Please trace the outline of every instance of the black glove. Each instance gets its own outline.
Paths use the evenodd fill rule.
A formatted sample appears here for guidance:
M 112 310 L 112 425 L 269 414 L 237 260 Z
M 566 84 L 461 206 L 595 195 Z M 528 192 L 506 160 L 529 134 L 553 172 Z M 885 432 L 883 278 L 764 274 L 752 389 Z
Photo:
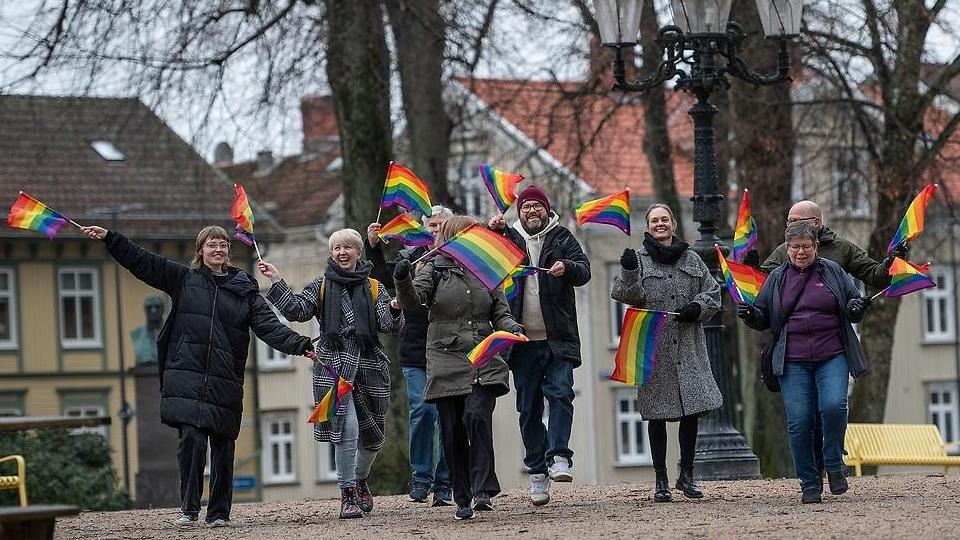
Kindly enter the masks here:
M 394 271 L 393 276 L 395 280 L 406 280 L 410 275 L 411 262 L 406 259 L 402 259 L 397 262 Z
M 748 323 L 753 323 L 758 321 L 761 316 L 760 310 L 751 304 L 743 303 L 739 303 L 737 306 L 737 317 Z
M 867 308 L 871 305 L 872 301 L 869 297 L 864 297 L 860 298 L 855 298 L 848 301 L 847 306 L 849 318 L 853 319 L 857 321 L 861 320 Z
M 882 263 L 881 263 L 884 268 L 884 269 L 889 270 L 894 262 L 895 258 L 893 255 L 891 255 L 883 259 Z
M 895 257 L 899 257 L 905 260 L 908 258 L 911 248 L 909 242 L 902 242 L 891 251 L 890 256 Z
M 702 312 L 701 305 L 695 302 L 691 302 L 676 309 L 678 315 L 675 315 L 675 319 L 679 322 L 696 322 Z
M 635 270 L 639 268 L 639 257 L 635 250 L 630 248 L 626 248 L 621 256 L 620 261 L 621 267 L 626 270 Z
M 755 269 L 760 270 L 760 266 L 761 262 L 757 250 L 753 249 L 747 252 L 743 259 L 742 263 L 752 267 Z

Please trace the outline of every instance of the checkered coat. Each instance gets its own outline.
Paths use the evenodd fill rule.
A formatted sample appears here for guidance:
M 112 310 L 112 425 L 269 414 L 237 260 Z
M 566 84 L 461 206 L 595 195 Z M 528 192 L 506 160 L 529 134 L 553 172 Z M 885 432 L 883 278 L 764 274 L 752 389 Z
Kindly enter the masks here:
M 384 441 L 385 417 L 389 409 L 390 385 L 389 359 L 380 346 L 371 351 L 362 351 L 355 333 L 350 332 L 356 318 L 349 295 L 345 289 L 339 299 L 319 298 L 323 277 L 319 276 L 309 283 L 300 294 L 295 294 L 283 280 L 272 285 L 266 296 L 287 320 L 304 322 L 316 317 L 320 325 L 320 334 L 324 334 L 322 301 L 340 301 L 345 327 L 338 332 L 344 337 L 339 342 L 321 337 L 316 352 L 321 361 L 331 363 L 338 374 L 355 385 L 353 391 L 340 402 L 334 422 L 315 424 L 314 433 L 316 441 L 340 443 L 344 425 L 348 400 L 353 398 L 358 418 L 360 447 L 372 451 L 381 451 Z M 403 316 L 399 311 L 395 318 L 389 307 L 391 297 L 381 286 L 375 302 L 379 331 L 383 333 L 397 333 L 403 325 Z M 315 402 L 319 402 L 334 383 L 327 370 L 318 364 L 313 368 L 313 389 Z

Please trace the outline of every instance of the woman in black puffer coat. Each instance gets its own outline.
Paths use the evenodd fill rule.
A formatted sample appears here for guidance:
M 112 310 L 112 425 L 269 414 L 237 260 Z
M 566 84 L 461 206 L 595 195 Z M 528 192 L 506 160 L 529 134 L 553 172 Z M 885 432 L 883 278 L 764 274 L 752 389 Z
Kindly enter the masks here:
M 176 522 L 188 526 L 198 519 L 208 441 L 211 449 L 210 492 L 206 521 L 210 526 L 225 526 L 230 520 L 235 442 L 240 430 L 244 377 L 250 330 L 271 347 L 290 355 L 314 355 L 310 339 L 294 332 L 282 324 L 259 293 L 258 284 L 250 274 L 229 265 L 229 236 L 220 226 L 206 226 L 197 236 L 195 258 L 189 267 L 147 251 L 118 233 L 96 226 L 82 228 L 90 238 L 104 241 L 111 256 L 141 281 L 168 294 L 173 305 L 158 338 L 158 356 L 161 393 L 161 421 L 179 430 L 178 462 L 180 471 L 181 513 Z

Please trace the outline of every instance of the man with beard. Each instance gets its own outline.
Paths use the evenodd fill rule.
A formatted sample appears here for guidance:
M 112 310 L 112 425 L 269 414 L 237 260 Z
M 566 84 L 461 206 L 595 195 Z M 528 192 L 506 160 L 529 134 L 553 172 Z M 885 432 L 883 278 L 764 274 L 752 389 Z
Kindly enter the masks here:
M 491 219 L 488 225 L 493 230 L 500 231 L 528 255 L 523 264 L 549 269 L 533 276 L 516 278 L 518 294 L 509 304 L 515 319 L 523 325 L 525 334 L 531 341 L 514 345 L 508 360 L 516 387 L 520 429 L 525 451 L 524 462 L 530 472 L 531 502 L 538 507 L 549 502 L 550 481 L 571 482 L 573 461 L 569 441 L 573 418 L 573 369 L 581 364 L 580 343 L 577 323 L 574 288 L 585 285 L 591 278 L 590 263 L 577 240 L 569 230 L 559 224 L 559 216 L 553 212 L 547 196 L 539 187 L 529 186 L 520 192 L 517 201 L 519 220 L 508 228 L 502 214 Z M 544 399 L 549 403 L 549 430 L 543 425 Z

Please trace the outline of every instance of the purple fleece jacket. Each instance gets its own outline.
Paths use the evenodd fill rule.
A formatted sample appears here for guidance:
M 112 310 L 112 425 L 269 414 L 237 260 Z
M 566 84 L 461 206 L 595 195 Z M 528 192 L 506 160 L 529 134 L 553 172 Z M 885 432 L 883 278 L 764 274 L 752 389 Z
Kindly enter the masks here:
M 782 293 L 782 305 L 790 305 L 796 302 L 796 306 L 788 319 L 787 326 L 786 361 L 821 361 L 829 359 L 844 351 L 841 335 L 841 322 L 837 298 L 824 282 L 818 265 L 814 264 L 801 271 L 791 265 L 787 268 Z M 812 272 L 808 279 L 804 272 Z

